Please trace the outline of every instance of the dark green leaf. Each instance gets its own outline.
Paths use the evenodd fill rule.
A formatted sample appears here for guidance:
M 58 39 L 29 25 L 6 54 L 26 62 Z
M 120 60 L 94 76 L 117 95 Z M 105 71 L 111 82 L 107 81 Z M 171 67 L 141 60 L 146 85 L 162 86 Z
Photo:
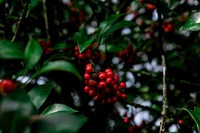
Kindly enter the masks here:
M 154 104 L 153 104 L 149 107 L 159 112 L 163 111 L 162 110 L 158 105 Z
M 46 84 L 37 86 L 31 89 L 28 93 L 29 96 L 32 102 L 35 106 L 38 110 L 39 109 L 45 101 L 50 93 L 52 88 L 52 83 L 48 83 Z
M 4 0 L 0 0 L 0 5 L 3 1 L 4 3 Z
M 194 111 L 200 114 L 200 108 L 194 107 Z
M 77 112 L 79 112 L 75 110 L 66 105 L 62 104 L 53 104 L 49 106 L 40 114 L 44 115 L 48 115 L 54 113 L 60 112 L 64 112 L 69 114 Z
M 200 12 L 196 12 L 198 13 L 195 13 L 189 17 L 185 24 L 184 25 L 181 29 L 181 30 L 196 31 L 200 30 Z
M 189 109 L 182 108 L 188 112 L 195 122 L 197 126 L 198 132 L 200 132 L 200 113 L 198 111 L 194 111 Z
M 136 25 L 136 23 L 129 21 L 124 20 L 122 21 L 121 21 L 115 24 L 111 27 L 110 26 L 109 30 L 106 31 L 106 35 L 107 35 L 114 31 L 122 28 L 131 26 Z
M 78 133 L 78 132 L 83 125 L 87 120 L 86 118 L 81 115 L 75 114 L 69 114 L 65 112 L 57 112 L 59 113 L 55 113 L 44 116 L 38 121 L 34 123 L 35 127 L 37 127 L 35 133 Z
M 10 94 L 4 98 L 1 104 L 1 109 L 2 115 L 0 121 L 0 129 L 1 129 L 3 133 L 23 133 L 25 129 L 29 126 L 30 122 L 30 118 L 34 113 L 35 115 L 35 109 L 28 96 L 26 92 L 22 91 L 17 91 Z
M 52 49 L 54 50 L 58 50 L 63 49 L 67 47 L 65 43 L 59 43 L 55 45 Z
M 92 43 L 94 39 L 91 39 L 84 42 L 86 43 L 83 44 L 78 44 L 79 50 L 81 54 L 91 43 Z
M 40 59 L 42 55 L 42 48 L 41 46 L 35 39 L 31 38 L 30 39 L 25 49 L 24 55 L 25 57 L 25 66 L 27 70 L 31 69 L 33 66 L 37 64 Z
M 79 72 L 73 64 L 67 61 L 63 60 L 56 60 L 58 61 L 54 61 L 47 63 L 49 64 L 46 64 L 31 77 L 34 78 L 44 73 L 46 73 L 54 71 L 62 71 L 69 72 L 73 74 L 79 78 L 81 81 L 82 79 L 82 78 Z
M 168 6 L 170 10 L 174 10 L 179 4 L 180 6 L 180 0 L 169 0 L 168 5 Z
M 6 40 L 0 40 L 0 59 L 24 59 L 24 50 L 20 45 L 10 41 Z
M 28 10 L 30 11 L 31 10 L 38 4 L 39 0 L 30 0 L 30 2 L 28 6 Z

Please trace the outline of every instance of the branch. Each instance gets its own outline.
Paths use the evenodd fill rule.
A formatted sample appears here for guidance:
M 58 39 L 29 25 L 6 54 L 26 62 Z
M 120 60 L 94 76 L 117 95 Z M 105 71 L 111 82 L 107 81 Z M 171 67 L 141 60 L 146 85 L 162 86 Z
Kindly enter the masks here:
M 46 0 L 42 0 L 44 13 L 44 15 L 45 27 L 47 38 L 47 40 L 50 41 L 49 27 L 48 21 L 47 10 L 46 4 Z
M 17 36 L 17 34 L 22 22 L 24 19 L 25 18 L 28 16 L 28 11 L 27 13 L 28 9 L 29 0 L 27 0 L 25 4 L 24 10 L 22 12 L 21 17 L 20 15 L 19 20 L 17 28 L 14 33 L 14 35 L 11 40 L 13 42 L 14 42 Z
M 167 116 L 166 115 L 168 106 L 167 105 L 167 95 L 166 82 L 166 78 L 165 80 L 166 74 L 166 66 L 165 59 L 164 55 L 162 55 L 162 59 L 163 73 L 163 105 L 161 115 L 162 113 L 162 117 L 160 125 L 160 129 L 159 133 L 164 133 L 165 131 L 165 122 L 167 118 Z

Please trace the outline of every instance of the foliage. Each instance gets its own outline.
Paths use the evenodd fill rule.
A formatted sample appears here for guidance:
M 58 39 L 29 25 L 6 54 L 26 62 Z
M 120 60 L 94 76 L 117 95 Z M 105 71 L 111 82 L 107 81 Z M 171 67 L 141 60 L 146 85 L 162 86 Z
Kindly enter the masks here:
M 42 0 L 8 1 L 0 0 L 0 104 L 0 133 L 76 133 L 89 132 L 102 133 L 107 132 L 111 133 L 126 132 L 132 133 L 159 132 L 162 108 L 163 91 L 162 88 L 164 79 L 161 55 L 165 56 L 167 69 L 166 73 L 167 101 L 168 105 L 165 124 L 165 132 L 171 133 L 192 132 L 200 132 L 199 125 L 199 96 L 200 98 L 199 87 L 200 74 L 199 65 L 199 41 L 199 24 L 200 16 L 198 10 L 200 6 L 200 1 L 194 0 L 187 1 L 177 0 L 139 0 L 125 1 L 121 0 L 111 1 L 94 1 L 90 0 L 80 1 L 71 0 L 67 1 L 53 1 Z

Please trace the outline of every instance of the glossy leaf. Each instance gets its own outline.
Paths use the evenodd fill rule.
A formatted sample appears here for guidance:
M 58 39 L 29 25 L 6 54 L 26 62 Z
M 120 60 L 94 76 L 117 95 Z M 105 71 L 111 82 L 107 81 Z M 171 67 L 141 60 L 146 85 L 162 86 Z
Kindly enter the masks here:
M 112 26 L 111 27 L 106 33 L 106 35 L 107 35 L 114 31 L 122 28 L 132 26 L 137 24 L 131 21 L 128 21 L 124 20 L 122 21 L 121 21 L 117 23 Z
M 79 72 L 73 64 L 67 61 L 63 60 L 56 60 L 58 61 L 53 61 L 46 64 L 39 70 L 34 74 L 33 74 L 32 78 L 34 78 L 42 74 L 54 71 L 62 71 L 69 72 L 73 74 L 79 78 L 81 81 L 82 79 L 82 78 Z
M 200 30 L 200 12 L 196 12 L 198 13 L 195 13 L 189 17 L 185 24 L 184 25 L 181 29 L 181 30 L 196 31 Z
M 39 109 L 45 101 L 50 93 L 52 88 L 52 83 L 48 83 L 46 84 L 37 86 L 31 89 L 28 93 L 29 96 L 32 102 L 35 106 L 38 110 Z
M 24 55 L 25 57 L 25 66 L 27 70 L 31 69 L 33 66 L 37 64 L 40 59 L 42 55 L 42 48 L 41 46 L 35 39 L 31 38 L 30 39 L 25 49 Z
M 38 4 L 39 0 L 30 0 L 30 2 L 28 6 L 28 10 L 30 11 L 31 10 Z
M 26 92 L 22 91 L 17 91 L 10 94 L 4 98 L 1 104 L 1 109 L 2 115 L 0 121 L 0 129 L 1 129 L 3 133 L 23 133 L 25 129 L 29 126 L 30 122 L 30 118 L 34 113 L 35 115 L 35 109 L 28 96 Z
M 91 44 L 94 39 L 88 39 L 87 34 L 87 32 L 85 28 L 84 28 L 79 31 L 81 32 L 75 32 L 74 36 L 73 34 L 73 39 L 77 44 L 79 48 L 79 52 L 81 53 Z
M 79 112 L 75 110 L 66 105 L 62 104 L 53 104 L 49 106 L 40 114 L 44 115 L 48 115 L 54 113 L 60 112 L 64 112 L 69 114 L 77 112 Z
M 84 116 L 76 114 L 69 114 L 65 112 L 57 112 L 59 113 L 55 113 L 44 116 L 38 121 L 33 124 L 37 127 L 35 133 L 78 133 L 78 132 L 83 125 L 87 120 Z
M 188 112 L 195 122 L 197 126 L 198 132 L 200 132 L 200 115 L 199 111 L 195 110 L 197 111 L 195 111 L 188 109 L 182 108 Z
M 180 6 L 180 0 L 169 0 L 168 5 L 168 6 L 170 10 L 174 10 L 179 4 Z
M 0 59 L 24 59 L 24 51 L 23 46 L 22 48 L 19 44 L 6 40 L 0 40 Z

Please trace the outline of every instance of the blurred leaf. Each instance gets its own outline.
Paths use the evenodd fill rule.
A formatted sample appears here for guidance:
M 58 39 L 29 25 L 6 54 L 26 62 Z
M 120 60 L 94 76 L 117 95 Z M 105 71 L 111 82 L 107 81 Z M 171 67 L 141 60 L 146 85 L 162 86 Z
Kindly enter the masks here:
M 111 26 L 109 30 L 107 30 L 106 35 L 110 34 L 112 32 L 121 28 L 122 28 L 135 25 L 137 24 L 131 21 L 128 21 L 124 20 L 122 21 L 121 21 L 117 23 L 112 26 Z
M 50 93 L 52 88 L 52 83 L 48 83 L 46 84 L 40 85 L 33 88 L 28 92 L 28 94 L 32 102 L 35 106 L 38 110 L 39 109 L 45 101 Z
M 197 126 L 198 132 L 200 132 L 200 115 L 199 111 L 195 111 L 188 109 L 184 108 L 182 108 L 188 112 L 195 122 Z
M 25 66 L 27 70 L 31 69 L 33 66 L 37 64 L 40 59 L 42 55 L 42 49 L 41 45 L 35 40 L 36 39 L 30 38 L 30 40 L 29 40 L 25 49 L 24 55 L 25 57 L 24 56 L 25 60 Z
M 7 95 L 3 100 L 1 104 L 1 109 L 2 115 L 0 121 L 0 127 L 3 133 L 23 133 L 25 129 L 29 126 L 30 122 L 30 118 L 34 113 L 35 110 L 33 105 L 30 100 L 30 99 L 25 91 L 16 91 L 11 94 Z
M 38 4 L 39 0 L 30 0 L 30 2 L 28 6 L 28 10 L 30 11 L 31 10 Z
M 55 113 L 44 116 L 39 120 L 34 123 L 35 127 L 37 127 L 35 133 L 78 133 L 78 132 L 83 125 L 87 120 L 84 116 L 76 114 L 69 114 L 65 112 L 57 112 L 59 113 Z
M 4 0 L 0 0 L 0 5 L 3 1 L 4 3 Z
M 153 104 L 149 107 L 159 112 L 163 111 L 162 110 L 158 105 L 154 104 Z
M 140 92 L 145 93 L 149 91 L 149 87 L 148 86 L 145 86 L 141 87 L 137 90 Z
M 196 31 L 200 30 L 200 12 L 196 12 L 198 13 L 195 13 L 189 17 L 185 24 L 184 25 L 181 29 L 181 30 Z
M 200 114 L 200 108 L 194 107 L 194 111 Z
M 59 43 L 57 44 L 51 49 L 56 50 L 63 49 L 67 47 L 68 46 L 64 43 Z
M 180 0 L 169 0 L 168 5 L 168 6 L 170 10 L 174 10 L 180 3 Z
M 75 110 L 66 105 L 62 104 L 53 104 L 49 106 L 40 114 L 44 115 L 48 115 L 54 113 L 60 112 L 64 112 L 69 114 L 77 112 L 79 112 Z
M 79 31 L 81 32 L 75 32 L 73 36 L 73 39 L 77 44 L 79 48 L 79 52 L 81 53 L 91 44 L 94 39 L 89 39 L 91 40 L 88 39 L 87 32 L 85 28 L 84 28 Z
M 23 48 L 19 45 L 13 42 L 6 40 L 0 40 L 0 59 L 24 59 L 24 52 Z
M 110 52 L 118 52 L 124 50 L 124 47 L 121 45 L 116 45 L 110 44 L 112 45 L 107 45 L 107 51 Z
M 67 61 L 63 60 L 58 60 L 56 61 L 52 61 L 47 64 L 46 64 L 39 70 L 34 74 L 33 74 L 31 78 L 34 78 L 44 73 L 46 73 L 54 71 L 62 71 L 69 72 L 73 74 L 79 78 L 81 81 L 82 79 L 82 78 L 79 72 L 73 64 Z
M 58 59 L 69 60 L 74 60 L 73 56 L 72 58 L 67 57 L 66 53 L 56 53 L 52 55 L 48 60 L 44 61 L 44 64 L 47 64 L 49 61 Z

